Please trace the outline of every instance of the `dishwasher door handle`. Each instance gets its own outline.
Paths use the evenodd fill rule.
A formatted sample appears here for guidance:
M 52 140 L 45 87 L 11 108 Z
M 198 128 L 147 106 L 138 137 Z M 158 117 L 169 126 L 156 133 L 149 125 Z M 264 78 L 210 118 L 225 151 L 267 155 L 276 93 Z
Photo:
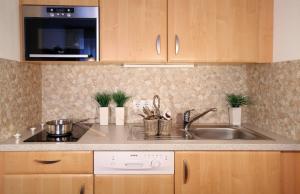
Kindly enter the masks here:
M 142 163 L 124 163 L 125 169 L 127 168 L 125 167 L 131 168 L 129 169 L 133 168 L 140 169 L 144 169 L 144 164 Z

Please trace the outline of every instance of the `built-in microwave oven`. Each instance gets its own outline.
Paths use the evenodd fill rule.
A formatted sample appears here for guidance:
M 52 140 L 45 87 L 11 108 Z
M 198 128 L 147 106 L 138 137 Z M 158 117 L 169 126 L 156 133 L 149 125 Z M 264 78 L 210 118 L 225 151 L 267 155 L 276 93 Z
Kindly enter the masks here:
M 23 6 L 24 30 L 24 41 L 25 59 L 31 61 L 95 61 L 99 60 L 99 7 L 72 7 L 50 6 Z

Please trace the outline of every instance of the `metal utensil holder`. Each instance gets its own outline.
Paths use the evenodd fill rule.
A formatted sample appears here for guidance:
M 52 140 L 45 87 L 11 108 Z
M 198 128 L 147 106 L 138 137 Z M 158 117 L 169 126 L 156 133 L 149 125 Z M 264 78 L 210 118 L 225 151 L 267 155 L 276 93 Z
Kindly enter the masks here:
M 150 120 L 144 119 L 144 127 L 145 135 L 148 136 L 154 136 L 158 135 L 159 129 L 159 120 L 157 119 Z
M 159 122 L 159 135 L 162 136 L 167 136 L 171 134 L 172 126 L 172 120 L 168 120 L 160 119 Z

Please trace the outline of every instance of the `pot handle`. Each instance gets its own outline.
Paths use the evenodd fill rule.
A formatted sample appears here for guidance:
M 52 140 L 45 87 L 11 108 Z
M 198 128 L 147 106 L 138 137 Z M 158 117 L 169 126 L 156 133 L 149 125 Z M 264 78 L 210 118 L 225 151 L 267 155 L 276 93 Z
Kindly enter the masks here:
M 58 163 L 62 160 L 35 160 L 35 162 L 42 164 L 53 164 Z

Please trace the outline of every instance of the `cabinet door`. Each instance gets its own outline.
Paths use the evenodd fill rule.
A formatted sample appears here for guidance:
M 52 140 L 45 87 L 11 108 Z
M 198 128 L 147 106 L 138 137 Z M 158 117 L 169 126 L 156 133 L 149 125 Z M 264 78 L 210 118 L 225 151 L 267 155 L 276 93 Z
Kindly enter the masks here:
M 93 194 L 93 175 L 4 175 L 4 194 Z
M 254 194 L 280 194 L 280 152 L 181 152 L 176 153 L 175 174 L 175 194 Z
M 300 184 L 299 186 L 300 180 L 300 152 L 285 152 L 283 153 L 282 154 L 282 184 L 283 182 L 282 189 L 282 194 L 300 194 Z
M 4 170 L 5 174 L 89 174 L 93 173 L 93 152 L 89 151 L 69 151 L 65 152 L 4 152 Z
M 173 175 L 111 175 L 107 176 L 95 176 L 95 194 L 174 194 L 174 179 Z
M 101 16 L 100 39 L 100 57 L 102 62 L 130 63 L 141 62 L 151 62 L 155 63 L 160 62 L 166 62 L 167 58 L 167 0 L 101 0 L 100 3 Z
M 272 41 L 273 19 L 273 0 L 169 0 L 169 18 L 168 16 L 169 42 L 168 53 L 170 62 L 265 62 L 272 61 Z

